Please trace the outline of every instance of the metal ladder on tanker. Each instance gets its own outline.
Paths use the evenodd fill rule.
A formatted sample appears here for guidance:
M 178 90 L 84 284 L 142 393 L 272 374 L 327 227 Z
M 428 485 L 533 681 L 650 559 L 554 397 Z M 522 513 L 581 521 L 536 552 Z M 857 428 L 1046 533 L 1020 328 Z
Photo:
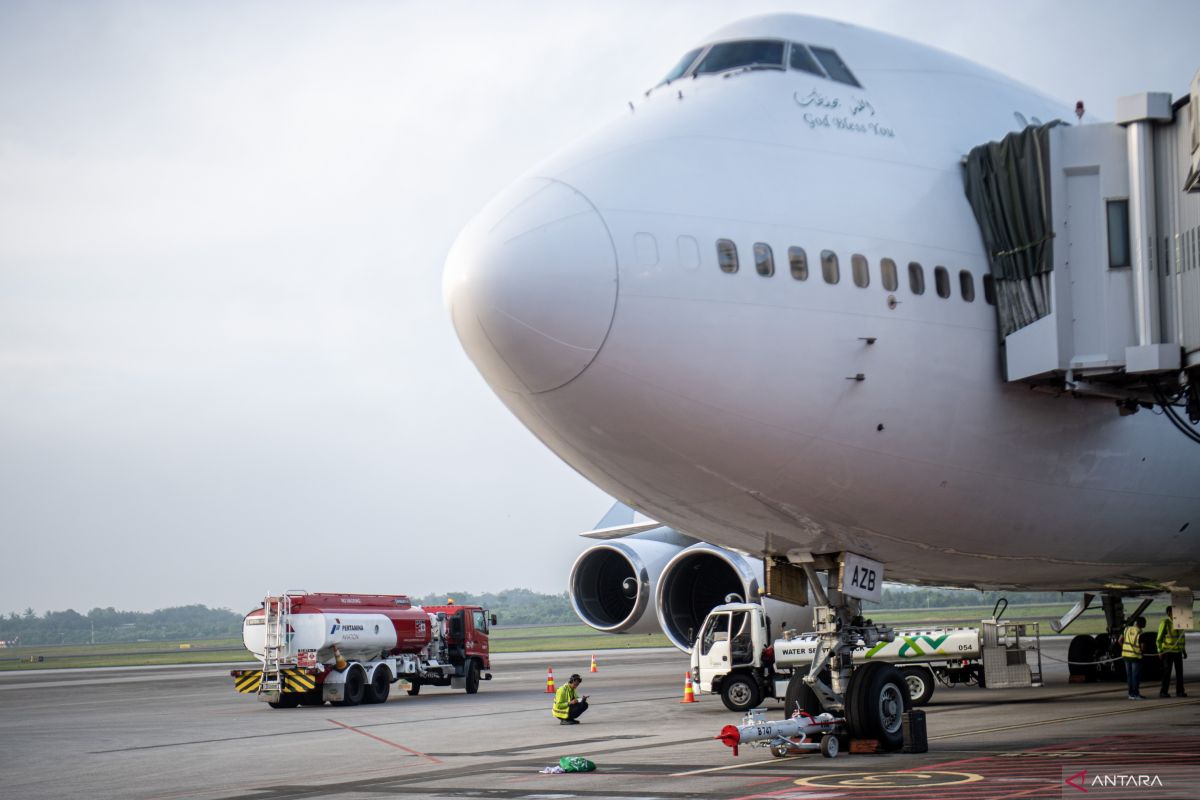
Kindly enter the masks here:
M 288 643 L 287 635 L 291 610 L 291 598 L 287 594 L 280 596 L 267 596 L 264 601 L 264 650 L 263 675 L 258 692 L 282 691 L 282 662 L 287 655 Z

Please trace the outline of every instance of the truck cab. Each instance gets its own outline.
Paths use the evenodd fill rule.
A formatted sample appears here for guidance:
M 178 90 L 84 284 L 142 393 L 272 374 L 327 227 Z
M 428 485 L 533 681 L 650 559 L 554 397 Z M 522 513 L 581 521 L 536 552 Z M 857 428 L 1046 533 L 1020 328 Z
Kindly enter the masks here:
M 768 643 L 766 639 L 767 623 L 762 605 L 750 603 L 730 603 L 713 608 L 706 619 L 692 653 L 692 676 L 698 690 L 720 694 L 724 703 L 730 710 L 743 711 L 756 707 L 764 697 L 772 694 L 767 682 L 771 668 L 765 653 Z

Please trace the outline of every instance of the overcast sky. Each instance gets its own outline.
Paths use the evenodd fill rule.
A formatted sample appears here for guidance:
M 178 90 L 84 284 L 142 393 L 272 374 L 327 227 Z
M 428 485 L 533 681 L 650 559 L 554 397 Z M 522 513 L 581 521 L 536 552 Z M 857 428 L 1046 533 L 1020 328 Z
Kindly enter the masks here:
M 847 19 L 965 55 L 1110 120 L 1116 96 L 1149 89 L 1183 94 L 1199 63 L 1200 4 L 1192 2 L 791 3 L 773 2 L 317 3 L 5 2 L 0 16 L 0 612 L 108 606 L 141 610 L 195 602 L 246 610 L 269 590 L 298 589 L 422 594 L 450 589 L 562 591 L 580 539 L 612 502 L 541 446 L 497 401 L 460 349 L 441 302 L 441 265 L 456 233 L 486 201 L 527 168 L 624 108 L 708 32 L 741 16 L 788 9 Z

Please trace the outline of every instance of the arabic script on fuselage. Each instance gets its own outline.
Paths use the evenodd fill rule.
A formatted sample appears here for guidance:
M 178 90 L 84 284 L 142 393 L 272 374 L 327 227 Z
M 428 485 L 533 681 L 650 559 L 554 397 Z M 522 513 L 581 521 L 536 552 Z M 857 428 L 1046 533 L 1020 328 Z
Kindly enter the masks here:
M 815 89 L 806 95 L 796 92 L 794 98 L 797 105 L 806 110 L 803 117 L 810 129 L 825 128 L 874 135 L 890 138 L 895 138 L 895 130 L 872 120 L 877 112 L 867 99 L 852 96 L 848 99 L 825 94 Z

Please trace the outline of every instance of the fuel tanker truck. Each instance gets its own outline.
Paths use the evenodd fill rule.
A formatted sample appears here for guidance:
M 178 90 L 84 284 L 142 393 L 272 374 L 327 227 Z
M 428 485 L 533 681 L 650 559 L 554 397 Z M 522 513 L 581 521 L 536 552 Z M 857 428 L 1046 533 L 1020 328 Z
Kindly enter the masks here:
M 245 615 L 242 638 L 247 649 L 263 664 L 259 669 L 231 671 L 237 692 L 256 695 L 275 709 L 329 703 L 345 706 L 386 702 L 393 683 L 404 679 L 409 695 L 417 695 L 423 686 L 450 686 L 474 695 L 482 680 L 491 680 L 488 633 L 497 620 L 478 605 L 416 606 L 404 595 L 333 594 L 289 592 L 266 597 L 260 607 Z

